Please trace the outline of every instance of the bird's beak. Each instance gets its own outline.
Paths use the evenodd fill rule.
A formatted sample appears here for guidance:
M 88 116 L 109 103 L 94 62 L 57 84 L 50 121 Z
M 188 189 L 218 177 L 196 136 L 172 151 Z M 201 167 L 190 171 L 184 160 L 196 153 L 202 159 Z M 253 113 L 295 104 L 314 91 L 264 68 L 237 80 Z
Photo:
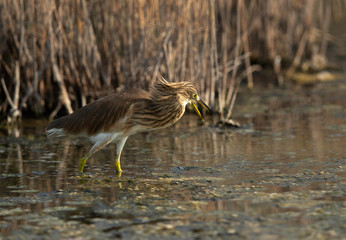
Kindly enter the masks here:
M 193 108 L 198 115 L 204 123 L 204 119 L 201 114 L 197 107 L 192 100 L 191 102 L 190 102 L 193 107 Z M 211 112 L 211 110 L 200 98 L 196 98 L 198 99 L 194 99 L 199 103 L 205 108 L 209 111 Z
M 198 97 L 197 102 L 200 104 L 211 113 L 212 113 L 211 109 L 207 106 L 205 102 L 199 98 Z

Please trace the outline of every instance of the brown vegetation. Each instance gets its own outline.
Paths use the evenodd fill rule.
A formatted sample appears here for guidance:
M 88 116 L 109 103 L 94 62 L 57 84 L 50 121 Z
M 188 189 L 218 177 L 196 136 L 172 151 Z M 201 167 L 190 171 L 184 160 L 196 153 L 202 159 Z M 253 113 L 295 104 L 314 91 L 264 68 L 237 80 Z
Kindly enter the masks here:
M 214 0 L 204 1 L 182 0 L 130 0 L 126 1 L 100 0 L 83 0 L 63 1 L 47 0 L 42 1 L 28 0 L 0 0 L 0 76 L 1 80 L 0 97 L 0 112 L 11 119 L 19 117 L 23 111 L 38 115 L 49 114 L 52 118 L 63 107 L 69 112 L 117 88 L 130 87 L 147 88 L 151 81 L 161 73 L 170 81 L 190 81 L 195 84 L 203 98 L 225 121 L 231 119 L 232 111 L 241 80 L 246 78 L 249 89 L 254 86 L 252 73 L 260 68 L 249 61 L 273 66 L 281 85 L 283 81 L 281 66 L 281 61 L 286 64 L 288 77 L 292 74 L 304 59 L 310 59 L 313 67 L 324 59 L 329 38 L 328 28 L 333 15 L 341 14 L 345 6 L 344 1 L 285 0 L 279 1 L 243 0 Z

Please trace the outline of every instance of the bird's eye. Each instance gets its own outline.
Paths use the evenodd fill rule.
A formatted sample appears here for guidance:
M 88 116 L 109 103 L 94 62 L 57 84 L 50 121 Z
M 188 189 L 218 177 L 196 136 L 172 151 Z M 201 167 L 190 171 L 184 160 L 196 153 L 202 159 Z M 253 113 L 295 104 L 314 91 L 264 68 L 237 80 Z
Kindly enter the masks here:
M 196 99 L 197 98 L 197 94 L 193 94 L 192 97 L 192 98 Z

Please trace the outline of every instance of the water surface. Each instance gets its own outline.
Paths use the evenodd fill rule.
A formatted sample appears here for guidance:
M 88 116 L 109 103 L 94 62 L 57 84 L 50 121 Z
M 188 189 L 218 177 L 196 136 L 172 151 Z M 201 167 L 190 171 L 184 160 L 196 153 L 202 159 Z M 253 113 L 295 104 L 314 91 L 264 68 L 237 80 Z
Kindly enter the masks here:
M 237 101 L 234 118 L 242 123 L 243 128 L 233 129 L 217 126 L 215 120 L 207 116 L 207 124 L 201 125 L 197 116 L 188 114 L 175 126 L 165 129 L 131 136 L 126 143 L 121 161 L 124 172 L 121 177 L 115 177 L 113 163 L 116 150 L 114 143 L 109 145 L 88 160 L 83 179 L 77 176 L 79 159 L 92 147 L 86 138 L 47 140 L 44 134 L 45 121 L 25 120 L 18 129 L 2 127 L 0 134 L 0 237 L 34 239 L 72 239 L 145 238 L 149 239 L 166 238 L 172 239 L 187 238 L 223 238 L 292 239 L 296 238 L 313 239 L 341 239 L 345 231 L 344 223 L 346 219 L 345 203 L 346 123 L 346 83 L 342 80 L 308 87 L 297 86 L 295 90 L 273 89 L 258 89 L 253 94 L 241 93 Z

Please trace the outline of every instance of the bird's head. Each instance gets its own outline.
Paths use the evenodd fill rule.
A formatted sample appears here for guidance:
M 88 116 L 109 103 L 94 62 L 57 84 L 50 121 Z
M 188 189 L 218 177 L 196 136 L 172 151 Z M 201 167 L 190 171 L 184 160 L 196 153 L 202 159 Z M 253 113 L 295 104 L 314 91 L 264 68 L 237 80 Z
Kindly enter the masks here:
M 202 120 L 204 123 L 204 120 L 202 116 L 195 103 L 197 102 L 200 104 L 210 112 L 211 112 L 211 110 L 207 105 L 199 96 L 196 90 L 192 84 L 187 82 L 183 82 L 185 86 L 184 86 L 182 91 L 185 98 L 186 104 L 190 104 L 198 115 Z
M 202 119 L 203 122 L 204 120 L 202 116 L 195 103 L 197 102 L 200 104 L 209 111 L 211 112 L 211 110 L 200 98 L 194 86 L 189 82 L 184 82 L 170 83 L 166 81 L 162 76 L 156 83 L 154 86 L 155 91 L 159 90 L 162 99 L 162 95 L 171 96 L 176 96 L 180 104 L 184 106 L 184 107 L 188 104 L 190 104 L 201 119 Z

